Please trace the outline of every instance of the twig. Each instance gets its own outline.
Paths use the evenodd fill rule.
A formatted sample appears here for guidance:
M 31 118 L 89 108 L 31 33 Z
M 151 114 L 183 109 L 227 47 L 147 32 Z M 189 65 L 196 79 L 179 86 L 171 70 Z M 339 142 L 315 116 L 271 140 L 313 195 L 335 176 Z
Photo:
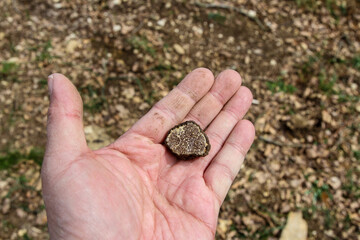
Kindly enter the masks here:
M 258 80 L 265 81 L 274 82 L 276 81 L 272 79 L 264 76 L 251 76 L 249 77 L 253 80 Z
M 126 74 L 121 74 L 123 75 L 119 75 L 115 77 L 110 77 L 106 78 L 106 81 L 117 80 L 133 80 L 137 79 L 137 77 Z
M 333 135 L 334 136 L 338 135 L 338 139 L 333 145 L 331 148 L 331 150 L 336 150 L 343 142 L 343 130 L 344 126 L 348 126 L 348 124 L 344 123 L 343 122 L 342 126 L 337 129 Z
M 262 212 L 251 205 L 246 199 L 245 197 L 245 201 L 248 207 L 254 212 L 261 217 L 269 224 L 271 228 L 274 228 L 275 226 L 273 222 L 273 221 L 270 216 L 265 213 Z
M 132 30 L 131 35 L 135 35 L 143 26 L 144 25 L 144 21 L 141 21 L 140 23 L 136 28 Z
M 258 17 L 256 17 L 256 12 L 254 11 L 236 7 L 223 4 L 208 4 L 197 2 L 195 2 L 195 5 L 206 8 L 219 8 L 231 10 L 235 11 L 249 18 L 254 21 L 264 30 L 266 30 L 266 28 L 262 22 L 260 21 Z
M 308 145 L 298 144 L 288 144 L 277 141 L 272 140 L 262 136 L 259 136 L 258 138 L 263 141 L 267 143 L 269 143 L 277 146 L 284 147 L 289 147 L 298 148 L 309 147 Z

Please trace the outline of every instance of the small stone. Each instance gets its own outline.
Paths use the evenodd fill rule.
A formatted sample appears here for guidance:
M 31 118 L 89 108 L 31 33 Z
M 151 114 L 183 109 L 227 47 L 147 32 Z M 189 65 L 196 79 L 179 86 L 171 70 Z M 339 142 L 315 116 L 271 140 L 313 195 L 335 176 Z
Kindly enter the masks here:
M 16 208 L 16 213 L 19 218 L 24 218 L 28 215 L 27 214 L 23 209 L 19 208 L 17 210 Z
M 114 25 L 113 28 L 114 32 L 117 32 L 121 30 L 121 25 Z
M 144 101 L 140 98 L 141 97 L 136 96 L 132 98 L 132 102 L 135 103 L 140 103 Z
M 304 49 L 302 50 L 307 50 L 308 48 L 307 44 L 305 42 L 301 42 L 303 43 L 300 43 L 300 46 Z
M 183 47 L 178 44 L 174 44 L 174 46 L 173 46 L 176 52 L 181 55 L 185 54 L 185 51 Z
M 202 35 L 203 33 L 203 28 L 197 26 L 193 26 L 192 29 L 195 33 L 195 34 Z
M 62 7 L 62 3 L 55 3 L 54 6 L 55 9 L 61 9 Z
M 290 185 L 294 188 L 295 188 L 299 187 L 302 181 L 299 179 L 294 179 L 290 181 Z
M 139 106 L 139 110 L 144 110 L 150 107 L 150 105 L 148 103 L 144 102 Z
M 19 230 L 18 231 L 17 233 L 19 237 L 23 237 L 26 233 L 27 235 L 27 229 L 24 228 Z
M 187 121 L 176 126 L 169 131 L 165 140 L 165 144 L 170 151 L 178 158 L 183 160 L 206 156 L 209 152 L 211 146 L 210 145 L 208 138 L 205 133 L 198 124 L 193 121 Z
M 127 99 L 131 99 L 132 98 L 135 96 L 135 89 L 132 87 L 128 88 L 127 88 L 122 91 L 122 95 L 126 97 Z
M 84 129 L 85 135 L 87 135 L 90 134 L 88 135 L 93 134 L 94 131 L 93 130 L 92 126 L 85 126 Z
M 263 52 L 262 49 L 254 49 L 253 53 L 254 51 L 254 54 L 258 55 L 262 55 Z
M 120 5 L 122 1 L 120 0 L 113 0 L 112 3 L 114 5 Z
M 71 53 L 73 53 L 77 47 L 78 48 L 81 45 L 79 40 L 73 39 L 69 40 L 69 41 L 66 46 L 66 52 Z
M 129 110 L 122 105 L 120 104 L 119 104 L 115 106 L 115 108 L 119 113 L 120 118 L 124 119 L 128 117 L 129 113 L 130 113 Z
M 333 189 L 337 189 L 341 186 L 341 182 L 339 178 L 335 176 L 334 176 L 330 178 L 329 184 Z
M 281 236 L 280 240 L 305 240 L 307 239 L 307 235 L 308 229 L 307 223 L 302 217 L 302 213 L 300 212 L 289 212 L 287 223 L 281 234 Z
M 248 17 L 253 18 L 255 18 L 257 15 L 256 11 L 252 10 L 249 10 L 248 13 Z
M 165 19 L 161 19 L 157 21 L 157 25 L 161 27 L 164 27 L 166 23 L 167 20 Z
M 351 83 L 350 86 L 352 90 L 357 90 L 358 86 L 356 83 Z M 1 32 L 0 35 L 1 36 Z M 1 37 L 0 38 L 1 41 Z M 359 103 L 358 105 L 360 105 Z

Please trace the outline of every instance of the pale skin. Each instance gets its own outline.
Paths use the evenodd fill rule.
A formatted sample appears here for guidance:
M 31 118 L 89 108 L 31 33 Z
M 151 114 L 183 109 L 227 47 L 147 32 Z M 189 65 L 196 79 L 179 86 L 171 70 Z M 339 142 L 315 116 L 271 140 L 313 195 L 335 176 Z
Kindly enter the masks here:
M 46 152 L 42 168 L 43 196 L 47 212 L 49 232 L 52 239 L 214 239 L 219 211 L 229 189 L 243 162 L 245 156 L 253 141 L 255 133 L 252 123 L 242 119 L 251 105 L 252 95 L 248 88 L 241 86 L 241 76 L 233 70 L 225 70 L 215 78 L 209 69 L 199 68 L 188 74 L 180 84 L 161 100 L 145 115 L 123 135 L 107 147 L 95 151 L 89 150 L 84 136 L 82 118 L 83 109 L 81 97 L 72 83 L 62 74 L 54 74 L 49 77 L 50 104 L 47 129 L 48 137 Z M 205 131 L 212 146 L 208 156 L 188 161 L 179 161 L 166 149 L 162 142 L 169 129 L 185 120 L 192 120 L 198 123 Z

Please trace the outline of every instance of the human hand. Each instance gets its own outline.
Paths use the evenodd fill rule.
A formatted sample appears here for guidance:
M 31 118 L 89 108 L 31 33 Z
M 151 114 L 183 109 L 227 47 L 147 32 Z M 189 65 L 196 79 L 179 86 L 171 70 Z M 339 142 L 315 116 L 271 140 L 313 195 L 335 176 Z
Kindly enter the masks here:
M 215 80 L 209 69 L 199 68 L 188 74 L 182 82 L 160 101 L 127 132 L 110 145 L 99 150 L 92 151 L 87 146 L 83 130 L 82 115 L 83 109 L 81 97 L 70 81 L 61 74 L 53 74 L 49 79 L 50 103 L 47 128 L 48 140 L 42 168 L 43 197 L 45 202 L 51 239 L 214 239 L 219 209 L 254 139 L 254 126 L 248 121 L 242 119 L 252 102 L 252 95 L 249 89 L 241 86 L 241 78 L 237 72 L 230 70 L 223 71 Z M 162 142 L 170 128 L 185 120 L 194 120 L 204 129 L 210 140 L 211 150 L 207 156 L 187 161 L 180 161 L 168 152 Z

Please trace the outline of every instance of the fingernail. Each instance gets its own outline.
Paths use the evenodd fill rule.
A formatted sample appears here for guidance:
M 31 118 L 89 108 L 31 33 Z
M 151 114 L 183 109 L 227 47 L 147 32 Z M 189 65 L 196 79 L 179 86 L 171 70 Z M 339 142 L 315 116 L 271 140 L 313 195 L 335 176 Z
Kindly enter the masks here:
M 48 90 L 50 96 L 52 93 L 53 87 L 54 75 L 52 74 L 48 76 Z

